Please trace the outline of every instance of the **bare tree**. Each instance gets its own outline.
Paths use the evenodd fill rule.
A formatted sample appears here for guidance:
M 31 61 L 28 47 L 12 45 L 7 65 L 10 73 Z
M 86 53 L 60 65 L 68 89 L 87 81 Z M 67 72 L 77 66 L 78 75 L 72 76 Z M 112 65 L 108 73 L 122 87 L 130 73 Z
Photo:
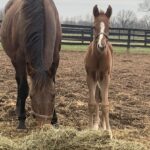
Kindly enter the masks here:
M 142 4 L 141 2 L 139 5 L 139 9 L 142 11 L 146 11 L 144 12 L 150 11 L 150 0 L 144 0 Z
M 136 26 L 137 20 L 136 14 L 132 11 L 130 10 L 125 11 L 127 10 L 121 10 L 117 15 L 116 17 L 117 27 L 128 28 L 128 27 L 133 28 L 137 27 Z
M 76 25 L 85 25 L 89 26 L 87 25 L 91 26 L 92 24 L 92 17 L 90 15 L 86 15 L 84 19 L 82 16 L 70 17 L 72 18 L 66 18 L 63 20 L 63 24 L 67 24 Z
M 114 28 L 118 27 L 118 23 L 117 22 L 116 17 L 112 17 L 114 18 L 111 18 L 110 25 L 113 29 Z
M 150 16 L 148 15 L 145 16 L 141 19 L 138 21 L 138 28 L 148 29 L 149 31 L 150 27 Z

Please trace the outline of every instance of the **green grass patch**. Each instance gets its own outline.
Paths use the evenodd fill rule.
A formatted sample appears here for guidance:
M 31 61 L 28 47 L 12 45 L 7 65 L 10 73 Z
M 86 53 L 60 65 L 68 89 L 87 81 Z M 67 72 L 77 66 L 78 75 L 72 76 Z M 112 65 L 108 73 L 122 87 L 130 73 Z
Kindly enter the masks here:
M 88 47 L 88 45 L 62 45 L 62 48 L 60 48 L 64 51 L 76 51 L 80 52 L 81 51 L 82 52 L 87 51 Z M 132 48 L 132 46 L 129 50 L 129 52 L 134 53 L 150 53 L 150 48 L 140 48 L 136 47 L 138 48 Z M 119 53 L 126 53 L 127 52 L 127 48 L 125 47 L 113 47 L 114 52 Z
M 61 49 L 65 51 L 87 51 L 88 47 L 88 45 L 62 45 L 62 48 Z

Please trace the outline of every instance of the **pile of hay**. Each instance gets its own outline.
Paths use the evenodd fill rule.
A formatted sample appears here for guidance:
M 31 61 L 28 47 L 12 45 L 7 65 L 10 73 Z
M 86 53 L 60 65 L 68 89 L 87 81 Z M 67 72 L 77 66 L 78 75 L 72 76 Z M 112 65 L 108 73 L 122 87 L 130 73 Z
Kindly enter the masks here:
M 126 141 L 120 140 L 110 140 L 107 134 L 103 133 L 103 135 L 101 131 L 78 131 L 74 129 L 70 128 L 63 128 L 57 129 L 51 128 L 49 129 L 45 127 L 46 128 L 44 128 L 38 132 L 34 132 L 30 135 L 25 137 L 17 142 L 17 146 L 11 143 L 11 147 L 9 144 L 10 144 L 10 140 L 8 140 L 7 146 L 4 144 L 1 146 L 6 146 L 1 148 L 5 149 L 9 149 L 14 150 L 12 149 L 29 150 L 145 150 L 147 149 L 144 145 L 139 143 Z
M 18 149 L 18 145 L 13 142 L 13 141 L 7 138 L 0 135 L 0 150 L 14 150 Z

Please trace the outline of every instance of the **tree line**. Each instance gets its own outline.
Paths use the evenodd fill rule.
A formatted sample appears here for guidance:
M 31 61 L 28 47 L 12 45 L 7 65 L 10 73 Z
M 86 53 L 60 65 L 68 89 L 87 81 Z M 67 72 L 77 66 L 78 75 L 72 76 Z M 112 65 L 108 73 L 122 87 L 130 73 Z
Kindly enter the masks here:
M 112 28 L 132 28 L 149 29 L 150 31 L 150 0 L 143 0 L 143 3 L 140 3 L 139 6 L 139 11 L 145 12 L 146 15 L 139 19 L 134 11 L 130 10 L 122 10 L 117 13 L 117 15 L 112 18 L 110 23 Z M 69 18 L 66 18 L 63 20 L 62 21 L 63 24 L 67 24 L 84 25 L 92 25 L 92 16 L 88 15 L 83 19 L 81 16 Z
M 146 29 L 150 30 L 150 0 L 143 0 L 143 2 L 139 4 L 139 11 L 145 12 L 146 15 L 144 16 L 140 19 L 139 20 L 136 14 L 136 13 L 131 10 L 123 10 L 119 11 L 117 15 L 112 18 L 110 24 L 111 22 L 111 27 L 116 28 L 135 28 Z M 92 25 L 92 16 L 88 15 L 83 19 L 81 16 L 76 17 L 66 18 L 61 20 L 63 24 L 84 25 Z M 0 11 L 0 20 L 1 22 L 3 16 L 3 12 L 1 9 Z

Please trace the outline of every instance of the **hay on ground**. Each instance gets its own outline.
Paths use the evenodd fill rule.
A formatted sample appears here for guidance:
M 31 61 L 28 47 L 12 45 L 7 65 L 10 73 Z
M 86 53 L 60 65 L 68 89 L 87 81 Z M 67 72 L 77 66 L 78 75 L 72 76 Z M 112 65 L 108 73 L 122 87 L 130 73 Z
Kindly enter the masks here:
M 7 149 L 15 150 L 13 149 L 20 150 L 147 150 L 147 149 L 143 144 L 135 142 L 120 140 L 115 139 L 111 140 L 110 140 L 108 135 L 107 133 L 103 133 L 100 131 L 91 131 L 87 130 L 83 131 L 78 131 L 72 128 L 63 128 L 57 129 L 44 127 L 39 131 L 33 132 L 32 134 L 21 139 L 16 144 L 12 141 L 11 140 L 4 137 L 0 137 L 0 148 L 4 150 L 9 150 Z
M 0 150 L 16 150 L 18 148 L 17 144 L 16 144 L 11 140 L 7 138 L 0 135 Z

